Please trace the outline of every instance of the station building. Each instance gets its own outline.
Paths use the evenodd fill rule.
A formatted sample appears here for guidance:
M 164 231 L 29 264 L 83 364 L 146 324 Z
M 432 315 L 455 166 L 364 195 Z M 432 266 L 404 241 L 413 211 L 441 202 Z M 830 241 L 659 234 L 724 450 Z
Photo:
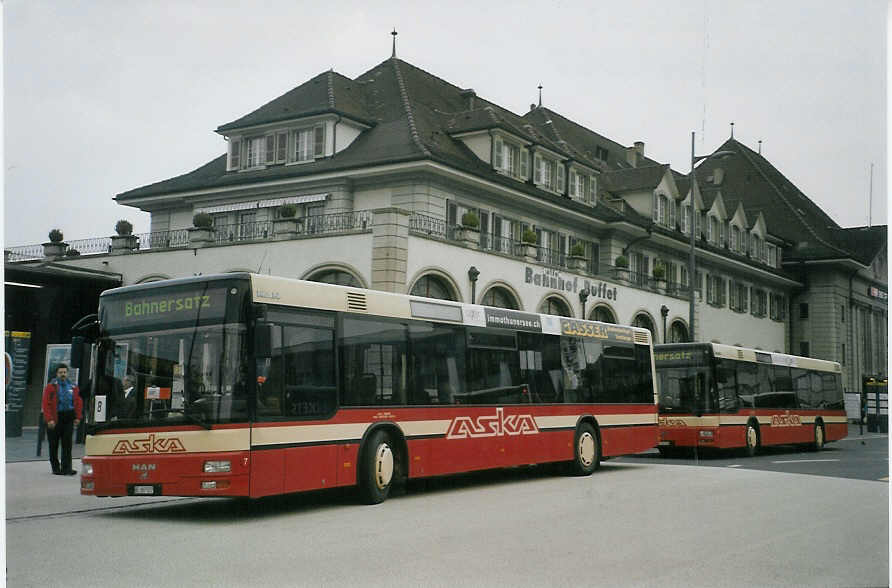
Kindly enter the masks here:
M 200 274 L 248 271 L 646 327 L 656 342 L 689 340 L 689 259 L 692 229 L 696 248 L 694 339 L 810 356 L 842 362 L 847 390 L 858 391 L 863 376 L 885 375 L 887 360 L 887 293 L 886 226 L 842 228 L 764 158 L 732 136 L 696 167 L 696 180 L 646 156 L 643 141 L 626 147 L 538 103 L 521 116 L 393 56 L 354 79 L 328 70 L 217 130 L 224 153 L 186 174 L 116 195 L 117 203 L 151 213 L 151 233 L 135 236 L 117 236 L 67 244 L 69 253 L 45 256 L 33 246 L 6 250 L 7 268 L 70 267 L 117 277 L 123 285 Z M 193 227 L 194 216 L 203 211 L 212 217 L 211 230 Z

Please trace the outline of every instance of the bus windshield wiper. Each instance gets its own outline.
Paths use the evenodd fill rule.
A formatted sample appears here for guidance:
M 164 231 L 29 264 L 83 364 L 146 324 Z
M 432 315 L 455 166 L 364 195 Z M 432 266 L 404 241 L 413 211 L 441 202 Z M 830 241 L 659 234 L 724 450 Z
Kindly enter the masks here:
M 151 410 L 146 414 L 150 415 L 158 413 L 168 413 L 173 412 L 182 414 L 187 419 L 207 430 L 212 430 L 212 425 L 206 421 L 192 413 L 188 412 L 184 409 L 178 408 L 167 408 L 165 409 L 157 409 Z

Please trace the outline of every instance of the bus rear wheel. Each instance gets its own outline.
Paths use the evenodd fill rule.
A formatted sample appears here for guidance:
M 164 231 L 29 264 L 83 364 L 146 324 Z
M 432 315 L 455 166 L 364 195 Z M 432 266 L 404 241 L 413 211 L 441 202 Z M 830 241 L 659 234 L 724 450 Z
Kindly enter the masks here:
M 600 444 L 594 427 L 588 423 L 582 423 L 577 429 L 574 441 L 574 457 L 572 470 L 575 475 L 586 476 L 591 475 L 599 466 L 601 457 L 600 452 Z
M 365 504 L 378 504 L 387 499 L 393 482 L 396 466 L 392 442 L 388 434 L 381 429 L 372 433 L 363 447 L 360 465 L 360 476 L 359 485 L 360 497 Z
M 753 422 L 749 422 L 746 426 L 745 435 L 745 452 L 748 457 L 752 457 L 757 453 L 759 446 L 759 434 L 758 430 Z
M 824 430 L 821 423 L 816 423 L 814 431 L 814 441 L 812 445 L 813 451 L 820 451 L 823 449 L 825 442 Z

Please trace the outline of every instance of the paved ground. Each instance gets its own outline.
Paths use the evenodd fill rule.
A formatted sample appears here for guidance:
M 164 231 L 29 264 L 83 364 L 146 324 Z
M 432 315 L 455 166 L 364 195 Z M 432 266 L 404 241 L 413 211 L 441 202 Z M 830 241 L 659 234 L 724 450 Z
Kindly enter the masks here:
M 48 460 L 48 443 L 45 438 L 41 445 L 41 449 L 39 457 L 37 454 L 38 449 L 37 445 L 38 427 L 23 427 L 23 435 L 19 437 L 5 437 L 5 454 L 7 462 L 14 462 Z M 84 456 L 84 444 L 73 444 L 72 451 L 73 459 L 77 460 Z

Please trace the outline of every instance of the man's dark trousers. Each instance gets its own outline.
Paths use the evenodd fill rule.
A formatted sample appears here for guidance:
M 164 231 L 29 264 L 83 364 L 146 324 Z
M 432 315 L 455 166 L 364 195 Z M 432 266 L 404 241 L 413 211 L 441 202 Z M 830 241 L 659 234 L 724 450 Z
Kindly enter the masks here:
M 59 473 L 64 474 L 72 471 L 72 446 L 73 424 L 75 416 L 74 411 L 60 411 L 58 414 L 58 419 L 53 429 L 47 428 L 47 434 L 49 445 L 49 458 L 53 473 Z M 61 466 L 59 461 L 58 450 L 60 439 L 62 447 Z

